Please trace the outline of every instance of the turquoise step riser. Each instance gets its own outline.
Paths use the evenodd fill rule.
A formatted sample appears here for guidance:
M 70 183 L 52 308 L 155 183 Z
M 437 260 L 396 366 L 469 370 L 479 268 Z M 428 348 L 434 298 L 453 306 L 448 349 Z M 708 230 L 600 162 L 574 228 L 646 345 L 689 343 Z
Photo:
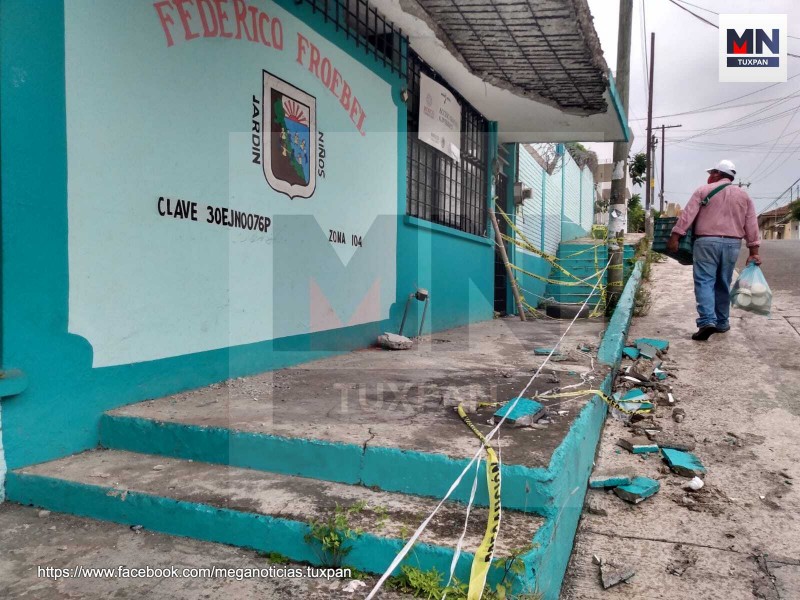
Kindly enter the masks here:
M 290 438 L 177 423 L 158 422 L 135 417 L 104 415 L 101 420 L 100 443 L 102 447 L 252 469 L 350 484 L 373 486 L 386 491 L 407 493 L 420 496 L 441 498 L 469 460 L 455 459 L 443 455 L 401 450 L 397 448 L 371 447 L 364 448 L 360 445 L 324 442 L 299 438 Z M 557 504 L 552 479 L 546 469 L 503 464 L 503 501 L 508 508 L 545 515 Z M 465 502 L 469 499 L 472 479 L 465 477 L 453 494 L 452 499 Z M 475 501 L 480 506 L 488 506 L 487 490 L 480 486 Z M 482 464 L 480 478 L 485 478 L 485 470 Z
M 195 502 L 182 501 L 133 491 L 122 494 L 108 486 L 77 483 L 35 475 L 10 473 L 7 483 L 7 499 L 21 504 L 37 506 L 44 509 L 128 525 L 139 525 L 148 530 L 167 534 L 232 545 L 264 552 L 277 552 L 294 561 L 323 566 L 318 553 L 304 538 L 310 530 L 308 524 L 288 519 L 239 511 Z M 351 548 L 346 557 L 346 566 L 381 575 L 405 544 L 404 540 L 379 537 L 365 533 L 349 541 Z M 448 573 L 453 556 L 453 549 L 418 542 L 406 562 L 426 571 L 434 568 L 441 573 Z M 536 587 L 532 574 L 539 571 L 540 554 L 533 550 L 522 556 L 525 567 L 524 572 L 512 575 L 512 587 L 518 591 Z M 468 581 L 473 555 L 466 551 L 459 557 L 455 575 L 462 581 Z M 489 584 L 497 583 L 502 578 L 502 569 L 489 569 Z

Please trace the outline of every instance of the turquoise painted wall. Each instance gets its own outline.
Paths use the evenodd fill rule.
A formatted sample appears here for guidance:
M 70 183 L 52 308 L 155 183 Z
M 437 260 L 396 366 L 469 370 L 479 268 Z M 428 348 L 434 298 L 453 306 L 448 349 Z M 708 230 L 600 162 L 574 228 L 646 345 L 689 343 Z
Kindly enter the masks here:
M 536 160 L 525 145 L 519 145 L 519 181 L 532 189 L 532 197 L 524 201 L 523 206 L 516 211 L 516 224 L 527 240 L 537 248 L 555 256 L 561 241 L 567 241 L 588 235 L 593 218 L 594 177 L 588 168 L 581 169 L 568 152 L 564 152 L 561 156 L 559 168 L 550 176 Z M 551 266 L 545 260 L 523 249 L 518 249 L 515 263 L 526 271 L 544 277 L 550 276 Z M 544 300 L 546 283 L 534 277 L 520 273 L 519 280 L 529 305 L 536 306 Z
M 396 292 L 386 318 L 351 326 L 125 364 L 93 368 L 94 349 L 85 337 L 69 333 L 70 309 L 69 241 L 73 232 L 68 226 L 68 170 L 82 165 L 67 165 L 68 149 L 65 78 L 65 3 L 52 0 L 32 3 L 21 0 L 4 0 L 0 5 L 0 66 L 4 76 L 0 85 L 0 141 L 3 149 L 0 181 L 2 197 L 2 368 L 18 368 L 28 375 L 29 387 L 22 393 L 2 401 L 2 440 L 9 469 L 40 462 L 96 446 L 98 439 L 98 421 L 102 412 L 117 406 L 201 386 L 229 378 L 291 365 L 370 345 L 381 332 L 398 328 L 407 295 L 420 285 L 431 290 L 431 305 L 426 330 L 441 329 L 492 317 L 492 241 L 409 221 L 405 217 L 406 113 L 399 96 L 405 82 L 317 14 L 308 5 L 281 0 L 278 4 L 377 74 L 390 88 L 397 121 L 374 123 L 375 131 L 392 131 L 398 165 L 389 172 L 397 191 L 396 206 L 384 217 L 396 239 L 396 252 L 382 258 L 397 261 L 396 272 L 387 273 Z M 167 88 L 152 96 L 155 103 L 171 101 Z M 243 110 L 250 110 L 249 98 L 243 99 Z M 199 268 L 185 256 L 187 268 Z M 106 51 L 124 55 L 118 46 Z M 199 42 L 184 42 L 185 49 Z

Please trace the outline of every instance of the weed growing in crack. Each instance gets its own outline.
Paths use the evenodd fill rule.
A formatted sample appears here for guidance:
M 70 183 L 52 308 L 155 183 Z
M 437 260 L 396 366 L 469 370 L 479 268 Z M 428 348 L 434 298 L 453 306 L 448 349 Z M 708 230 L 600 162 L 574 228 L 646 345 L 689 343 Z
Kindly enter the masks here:
M 333 514 L 323 521 L 312 520 L 308 523 L 310 530 L 304 537 L 305 541 L 311 544 L 321 564 L 326 567 L 337 568 L 341 567 L 344 559 L 352 549 L 349 542 L 361 535 L 364 531 L 359 528 L 352 528 L 350 522 L 351 517 L 363 511 L 367 506 L 365 502 L 361 501 L 348 508 L 342 507 L 337 503 Z

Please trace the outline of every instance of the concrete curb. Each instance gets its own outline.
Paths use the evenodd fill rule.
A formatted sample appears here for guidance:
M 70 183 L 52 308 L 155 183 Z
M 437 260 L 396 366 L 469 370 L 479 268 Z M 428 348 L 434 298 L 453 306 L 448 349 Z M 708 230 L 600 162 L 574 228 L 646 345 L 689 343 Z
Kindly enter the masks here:
M 534 539 L 534 550 L 523 558 L 527 568 L 533 569 L 537 591 L 542 592 L 544 600 L 558 600 L 563 579 L 566 572 L 582 510 L 589 478 L 607 413 L 607 405 L 599 396 L 595 396 L 583 409 L 564 440 L 553 455 L 549 469 L 551 476 L 557 481 L 560 492 L 553 495 L 564 499 L 539 530 Z M 621 361 L 622 353 L 634 310 L 636 293 L 641 283 L 643 261 L 639 260 L 635 265 L 609 323 L 598 351 L 598 361 L 612 368 L 599 388 L 606 396 L 611 393 L 615 375 Z

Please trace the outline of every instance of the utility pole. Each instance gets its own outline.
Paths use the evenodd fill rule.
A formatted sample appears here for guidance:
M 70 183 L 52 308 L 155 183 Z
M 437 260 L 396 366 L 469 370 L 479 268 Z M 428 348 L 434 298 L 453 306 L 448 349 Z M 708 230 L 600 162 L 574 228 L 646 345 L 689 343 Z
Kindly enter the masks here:
M 607 273 L 607 309 L 614 309 L 622 291 L 624 237 L 627 219 L 626 184 L 629 143 L 625 141 L 614 142 L 613 153 L 613 168 L 610 198 L 608 229 L 608 254 L 610 261 Z M 620 0 L 616 70 L 616 86 L 626 118 L 629 106 L 629 86 L 633 0 Z
M 675 128 L 683 126 L 681 125 L 672 125 L 668 126 L 661 124 L 661 181 L 659 197 L 659 210 L 662 214 L 664 211 L 664 201 L 665 179 L 665 128 Z
M 652 179 L 652 159 L 651 161 L 653 146 L 652 123 L 653 101 L 654 75 L 654 49 L 655 32 L 651 32 L 650 53 L 648 103 L 647 128 L 647 147 L 646 154 L 647 158 L 646 167 L 646 175 L 647 183 L 645 208 L 649 218 L 649 212 L 651 208 L 653 184 Z

